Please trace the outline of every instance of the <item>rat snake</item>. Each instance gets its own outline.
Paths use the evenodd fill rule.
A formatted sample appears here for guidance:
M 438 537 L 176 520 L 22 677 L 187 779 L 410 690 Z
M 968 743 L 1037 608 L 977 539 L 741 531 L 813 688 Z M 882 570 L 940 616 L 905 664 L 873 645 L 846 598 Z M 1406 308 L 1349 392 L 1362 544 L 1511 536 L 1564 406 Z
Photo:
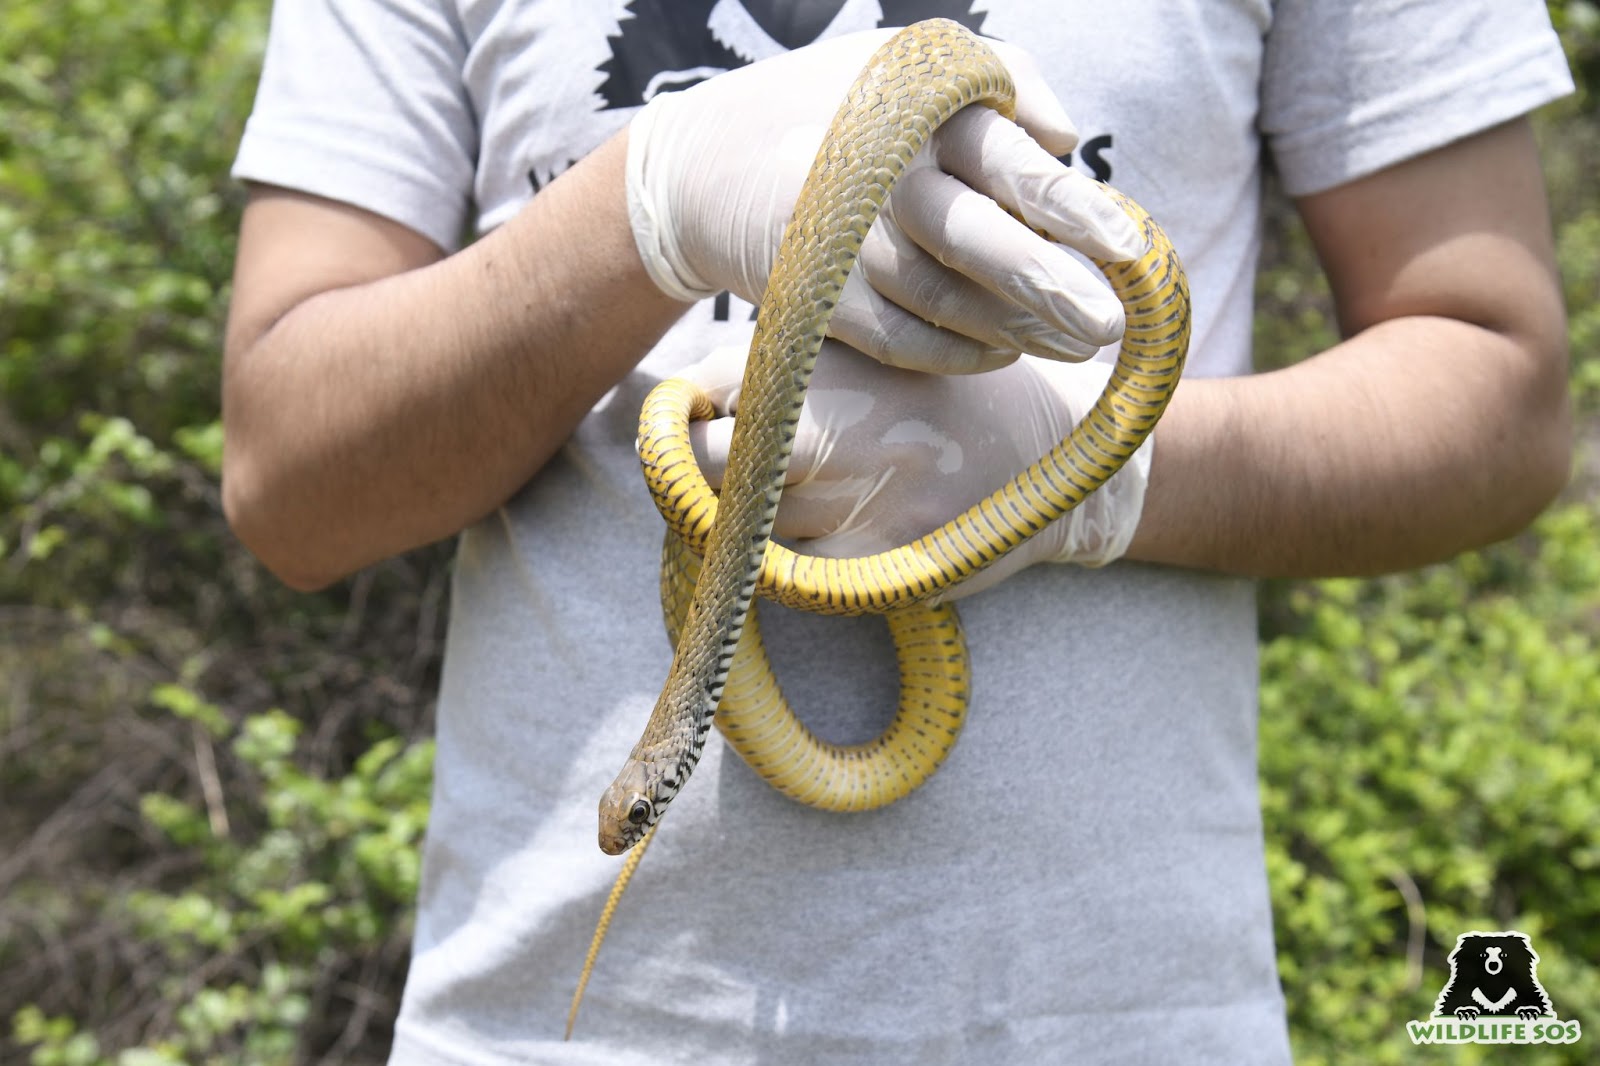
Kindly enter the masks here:
M 1144 211 L 1121 194 L 1110 192 L 1148 238 L 1145 255 L 1125 263 L 1096 262 L 1125 308 L 1126 330 L 1111 380 L 1089 414 L 1043 458 L 970 509 L 910 545 L 858 560 L 800 556 L 769 539 L 807 385 L 831 315 L 868 230 L 898 177 L 933 131 L 960 108 L 980 102 L 1012 118 L 1015 92 L 1008 70 L 983 41 L 952 21 L 935 18 L 900 31 L 871 58 L 832 122 L 787 226 L 758 315 L 720 499 L 705 485 L 689 444 L 687 420 L 714 416 L 709 399 L 681 378 L 663 381 L 644 403 L 638 447 L 648 483 L 669 528 L 663 552 L 662 604 L 676 652 L 664 688 L 640 740 L 600 803 L 600 847 L 616 855 L 647 839 L 699 759 L 713 719 L 730 744 L 768 783 L 801 802 L 831 810 L 865 810 L 904 797 L 937 769 L 961 729 L 967 701 L 966 648 L 953 606 L 926 603 L 989 564 L 1074 507 L 1118 470 L 1151 432 L 1177 383 L 1189 345 L 1189 297 L 1184 272 L 1167 238 Z M 902 697 L 896 719 L 879 739 L 849 748 L 823 742 L 806 730 L 784 701 L 763 651 L 751 606 L 757 592 L 787 606 L 827 614 L 885 613 L 900 657 Z M 629 855 L 602 913 L 569 1014 L 568 1033 L 614 908 L 643 851 Z

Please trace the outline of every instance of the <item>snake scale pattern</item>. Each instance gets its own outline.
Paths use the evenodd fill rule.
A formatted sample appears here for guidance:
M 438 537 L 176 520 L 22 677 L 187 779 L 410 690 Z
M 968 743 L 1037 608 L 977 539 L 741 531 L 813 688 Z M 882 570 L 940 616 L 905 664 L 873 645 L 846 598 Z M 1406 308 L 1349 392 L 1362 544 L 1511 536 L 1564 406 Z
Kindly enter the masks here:
M 925 602 L 993 562 L 1075 506 L 1119 469 L 1151 432 L 1179 380 L 1188 347 L 1190 308 L 1185 274 L 1165 234 L 1136 203 L 1110 191 L 1147 237 L 1146 254 L 1127 263 L 1096 263 L 1125 307 L 1126 329 L 1112 377 L 1090 413 L 1050 452 L 987 498 L 914 543 L 862 559 L 826 559 L 799 555 L 769 539 L 807 386 L 832 313 L 867 233 L 898 177 L 935 129 L 959 109 L 980 102 L 1011 118 L 1015 91 L 1008 70 L 983 41 L 952 20 L 934 19 L 901 30 L 875 54 L 842 103 L 802 189 L 759 310 L 720 499 L 705 485 L 688 442 L 688 420 L 712 417 L 711 402 L 690 383 L 670 378 L 650 393 L 641 416 L 639 451 L 648 483 L 669 528 L 663 552 L 662 603 L 675 652 L 668 678 L 643 734 L 600 804 L 600 847 L 616 855 L 653 836 L 656 824 L 697 763 L 713 720 L 736 751 L 770 784 L 796 800 L 829 810 L 864 810 L 896 801 L 928 779 L 949 751 L 964 721 L 968 690 L 967 650 L 954 608 Z M 885 613 L 899 655 L 902 693 L 898 714 L 882 737 L 863 745 L 838 747 L 814 738 L 784 701 L 763 649 L 750 605 L 758 593 L 786 606 L 828 614 Z M 627 857 L 594 936 L 568 1019 L 568 1033 L 616 904 L 639 861 L 643 846 Z

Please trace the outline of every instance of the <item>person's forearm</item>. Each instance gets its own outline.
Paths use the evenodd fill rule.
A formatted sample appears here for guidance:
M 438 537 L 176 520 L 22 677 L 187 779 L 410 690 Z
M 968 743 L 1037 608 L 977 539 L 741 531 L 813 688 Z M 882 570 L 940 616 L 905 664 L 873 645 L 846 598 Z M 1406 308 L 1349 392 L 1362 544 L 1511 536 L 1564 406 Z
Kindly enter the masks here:
M 1157 434 L 1150 489 L 1129 558 L 1255 576 L 1319 576 L 1375 574 L 1421 565 L 1512 535 L 1534 517 L 1567 482 L 1570 422 L 1558 361 L 1540 357 L 1506 336 L 1452 319 L 1417 317 L 1380 323 L 1320 356 L 1280 371 L 1246 378 L 1187 381 L 1180 386 Z
M 322 586 L 371 562 L 452 534 L 495 508 L 542 466 L 594 402 L 644 355 L 685 306 L 662 295 L 644 272 L 630 234 L 621 174 L 626 145 L 620 135 L 553 183 L 512 220 L 474 245 L 438 263 L 367 284 L 320 293 L 295 306 L 243 352 L 230 352 L 223 386 L 227 449 L 224 482 L 228 515 L 241 539 L 285 581 L 302 589 Z

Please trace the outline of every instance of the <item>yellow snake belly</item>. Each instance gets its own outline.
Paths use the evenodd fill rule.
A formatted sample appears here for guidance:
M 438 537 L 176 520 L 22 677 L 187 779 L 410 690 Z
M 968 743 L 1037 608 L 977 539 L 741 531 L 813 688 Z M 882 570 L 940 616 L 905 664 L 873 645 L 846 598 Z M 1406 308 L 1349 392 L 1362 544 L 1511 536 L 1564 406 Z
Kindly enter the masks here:
M 868 558 L 826 559 L 800 555 L 769 540 L 807 384 L 832 313 L 864 239 L 894 183 L 932 132 L 960 108 L 979 102 L 1012 116 L 1014 90 L 1008 71 L 984 42 L 954 22 L 937 18 L 902 30 L 874 55 L 840 107 L 799 196 L 759 310 L 720 499 L 704 484 L 688 442 L 687 420 L 712 416 L 710 402 L 689 382 L 668 379 L 646 398 L 638 447 L 652 493 L 670 527 L 663 553 L 663 607 L 675 647 L 671 670 L 643 734 L 600 803 L 600 847 L 617 855 L 648 837 L 698 761 L 713 720 L 738 753 L 775 787 L 803 802 L 834 810 L 866 809 L 902 798 L 935 771 L 961 728 L 967 701 L 967 655 L 954 608 L 925 602 L 992 563 L 1077 505 L 1115 473 L 1149 435 L 1176 386 L 1188 348 L 1190 305 L 1184 270 L 1164 233 L 1140 207 L 1114 191 L 1110 193 L 1147 235 L 1145 255 L 1125 263 L 1096 262 L 1124 306 L 1127 324 L 1112 378 L 1088 415 L 1045 456 L 978 504 L 913 543 Z M 830 614 L 886 613 L 901 661 L 902 699 L 896 720 L 878 741 L 853 747 L 830 746 L 811 735 L 783 701 L 755 630 L 751 604 L 757 592 L 786 606 Z M 590 949 L 568 1021 L 569 1030 L 611 913 L 639 858 L 637 850 L 619 876 Z

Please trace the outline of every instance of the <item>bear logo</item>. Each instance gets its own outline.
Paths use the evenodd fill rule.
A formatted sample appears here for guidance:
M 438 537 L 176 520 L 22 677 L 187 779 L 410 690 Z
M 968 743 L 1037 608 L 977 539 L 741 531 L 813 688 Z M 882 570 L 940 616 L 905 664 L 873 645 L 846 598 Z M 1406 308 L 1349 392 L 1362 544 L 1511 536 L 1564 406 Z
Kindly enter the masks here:
M 1555 1011 L 1536 974 L 1539 958 L 1526 935 L 1515 931 L 1480 932 L 1472 931 L 1460 935 L 1449 957 L 1450 976 L 1434 1007 L 1434 1017 L 1452 1017 L 1465 1022 L 1482 1017 L 1511 1017 L 1524 1021 L 1555 1016 Z

